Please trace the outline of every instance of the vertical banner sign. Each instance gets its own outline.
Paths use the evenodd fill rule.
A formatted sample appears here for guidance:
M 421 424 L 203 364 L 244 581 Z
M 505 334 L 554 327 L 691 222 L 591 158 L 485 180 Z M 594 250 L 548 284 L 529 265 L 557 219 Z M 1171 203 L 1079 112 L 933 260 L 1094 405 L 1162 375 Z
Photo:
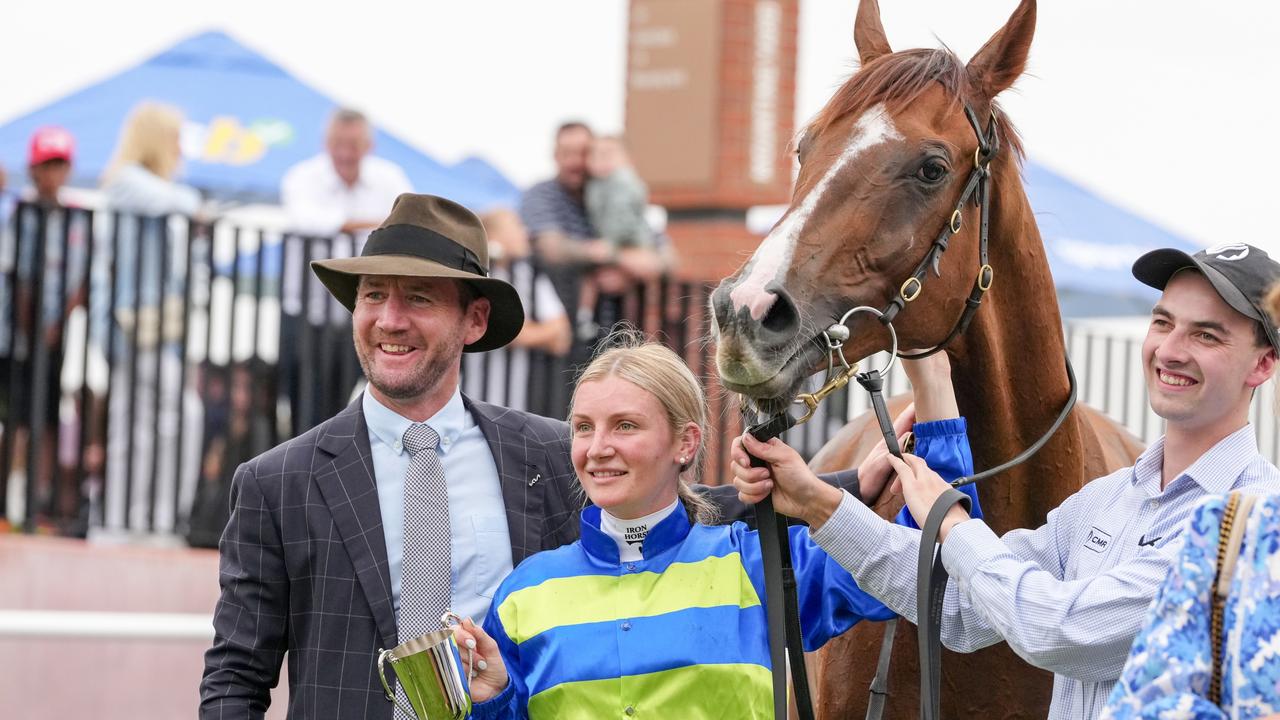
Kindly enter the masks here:
M 758 0 L 755 5 L 755 13 L 752 97 L 750 119 L 749 176 L 752 182 L 763 185 L 772 183 L 776 176 L 778 149 L 777 121 L 782 10 L 777 0 Z
M 670 187 L 710 190 L 714 182 L 717 141 L 716 127 L 719 85 L 717 75 L 720 50 L 720 3 L 707 0 L 636 0 L 631 4 L 627 106 L 627 140 L 639 174 L 655 189 Z

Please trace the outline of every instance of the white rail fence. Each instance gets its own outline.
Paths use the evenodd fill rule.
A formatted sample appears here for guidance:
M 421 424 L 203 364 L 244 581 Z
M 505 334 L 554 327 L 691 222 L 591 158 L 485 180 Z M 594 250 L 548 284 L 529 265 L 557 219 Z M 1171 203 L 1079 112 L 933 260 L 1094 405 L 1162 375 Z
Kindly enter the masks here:
M 0 610 L 0 638 L 57 638 L 143 640 L 173 640 L 177 641 L 196 640 L 211 641 L 213 637 L 212 616 L 201 614 L 130 612 L 56 611 L 44 610 Z

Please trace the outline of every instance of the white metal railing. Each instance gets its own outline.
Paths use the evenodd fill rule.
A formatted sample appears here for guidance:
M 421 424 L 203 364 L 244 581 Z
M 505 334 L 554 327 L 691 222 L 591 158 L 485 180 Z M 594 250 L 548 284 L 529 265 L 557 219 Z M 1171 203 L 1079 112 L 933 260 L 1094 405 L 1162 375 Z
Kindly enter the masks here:
M 64 638 L 185 641 L 192 640 L 211 641 L 213 637 L 212 618 L 205 614 L 29 610 L 0 610 L 0 638 Z

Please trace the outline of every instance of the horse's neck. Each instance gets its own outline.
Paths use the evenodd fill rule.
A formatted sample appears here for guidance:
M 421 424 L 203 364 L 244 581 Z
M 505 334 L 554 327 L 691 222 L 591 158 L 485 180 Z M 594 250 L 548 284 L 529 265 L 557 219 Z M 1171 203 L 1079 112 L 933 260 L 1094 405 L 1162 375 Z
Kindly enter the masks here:
M 969 422 L 976 469 L 980 471 L 1007 461 L 1036 441 L 1052 424 L 1069 396 L 1069 382 L 1065 367 L 1065 348 L 1055 291 L 1040 235 L 1018 177 L 1017 167 L 1010 159 L 997 179 L 991 205 L 990 262 L 995 272 L 994 282 L 972 324 L 951 353 L 958 406 Z M 1084 470 L 1084 441 L 1078 413 L 1074 413 L 1041 451 L 1021 466 L 986 481 L 993 490 L 1008 483 L 1013 492 L 984 492 L 984 509 L 999 531 L 1040 523 L 1044 514 L 1080 486 Z

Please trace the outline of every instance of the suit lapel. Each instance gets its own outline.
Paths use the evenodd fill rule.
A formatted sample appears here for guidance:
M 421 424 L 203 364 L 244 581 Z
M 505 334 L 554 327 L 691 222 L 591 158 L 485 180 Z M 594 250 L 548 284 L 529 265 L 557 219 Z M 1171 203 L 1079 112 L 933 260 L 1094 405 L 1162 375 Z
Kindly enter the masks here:
M 358 399 L 327 423 L 316 444 L 320 451 L 313 474 L 353 565 L 360 585 L 367 599 L 385 647 L 396 646 L 397 629 L 393 606 L 385 537 L 382 526 L 382 517 L 374 475 L 367 425 Z
M 552 475 L 543 447 L 528 442 L 525 430 L 525 419 L 521 414 L 508 409 L 472 401 L 464 396 L 464 401 L 489 445 L 497 469 L 505 507 L 512 548 L 513 565 L 517 565 L 530 555 L 543 549 L 546 511 L 546 489 L 550 482 L 543 482 Z

